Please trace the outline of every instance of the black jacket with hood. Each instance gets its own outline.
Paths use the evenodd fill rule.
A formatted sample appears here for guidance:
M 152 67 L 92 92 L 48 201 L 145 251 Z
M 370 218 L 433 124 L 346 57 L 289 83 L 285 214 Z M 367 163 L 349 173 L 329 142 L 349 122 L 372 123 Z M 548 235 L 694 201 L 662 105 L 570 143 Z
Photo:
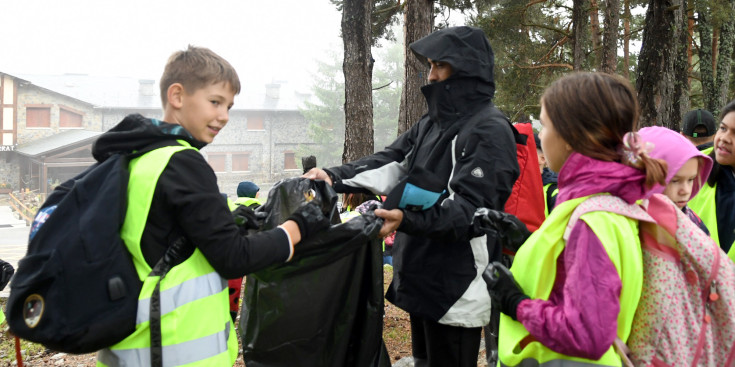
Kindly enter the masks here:
M 404 211 L 404 218 L 396 235 L 393 249 L 394 277 L 386 296 L 389 301 L 412 314 L 444 324 L 465 327 L 477 327 L 487 325 L 490 315 L 490 298 L 481 275 L 489 261 L 485 237 L 470 238 L 469 225 L 476 208 L 483 207 L 502 210 L 519 173 L 513 129 L 509 121 L 492 103 L 494 92 L 493 67 L 493 52 L 483 32 L 472 27 L 456 27 L 440 30 L 411 44 L 411 48 L 418 57 L 449 63 L 454 71 L 448 79 L 422 87 L 429 107 L 428 113 L 383 151 L 347 164 L 325 170 L 333 179 L 335 189 L 340 193 L 367 189 L 378 194 L 387 194 L 401 177 L 420 167 L 445 184 L 445 191 L 435 206 L 423 211 Z
M 224 198 L 220 193 L 214 172 L 198 151 L 187 149 L 173 155 L 157 182 L 151 182 L 155 189 L 149 213 L 141 241 L 142 254 L 152 268 L 163 255 L 167 247 L 183 235 L 200 250 L 217 272 L 224 278 L 233 279 L 277 263 L 286 261 L 290 253 L 287 236 L 281 228 L 246 236 L 241 235 Z M 139 115 L 129 115 L 117 125 L 99 137 L 93 147 L 92 153 L 97 161 L 102 161 L 117 152 L 130 152 L 155 147 L 177 145 L 176 139 L 184 140 L 199 150 L 207 144 L 195 140 L 182 126 L 145 118 Z

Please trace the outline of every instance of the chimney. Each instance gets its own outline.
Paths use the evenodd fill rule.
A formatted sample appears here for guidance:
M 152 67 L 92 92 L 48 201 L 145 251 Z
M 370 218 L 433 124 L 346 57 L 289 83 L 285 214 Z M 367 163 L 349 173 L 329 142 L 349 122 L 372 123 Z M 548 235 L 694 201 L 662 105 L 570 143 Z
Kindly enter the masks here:
M 156 93 L 155 88 L 155 80 L 147 79 L 139 79 L 139 94 L 142 96 L 155 96 Z
M 279 99 L 280 95 L 280 84 L 276 83 L 268 83 L 270 84 L 266 84 L 266 98 L 275 99 Z

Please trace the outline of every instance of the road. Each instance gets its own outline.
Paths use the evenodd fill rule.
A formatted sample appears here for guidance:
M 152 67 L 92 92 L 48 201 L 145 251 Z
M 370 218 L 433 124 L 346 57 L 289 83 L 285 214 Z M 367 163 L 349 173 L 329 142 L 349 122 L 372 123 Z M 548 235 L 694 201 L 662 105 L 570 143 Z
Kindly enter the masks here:
M 11 207 L 6 205 L 0 205 L 0 259 L 9 262 L 17 269 L 18 261 L 25 255 L 27 246 L 30 227 L 26 226 L 25 221 L 17 219 L 13 214 Z M 7 287 L 0 293 L 0 297 L 7 298 L 9 293 L 9 287 Z

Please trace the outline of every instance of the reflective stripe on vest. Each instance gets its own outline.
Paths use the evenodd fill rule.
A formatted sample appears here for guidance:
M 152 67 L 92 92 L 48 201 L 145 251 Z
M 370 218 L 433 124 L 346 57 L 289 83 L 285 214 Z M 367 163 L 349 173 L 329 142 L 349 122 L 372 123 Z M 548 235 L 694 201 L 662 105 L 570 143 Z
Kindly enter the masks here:
M 220 292 L 227 287 L 227 281 L 220 276 L 217 272 L 212 272 L 187 281 L 161 292 L 161 314 L 164 315 L 185 304 Z M 150 320 L 150 305 L 151 297 L 139 299 L 136 324 L 141 324 Z
M 173 345 L 163 345 L 163 367 L 188 365 L 189 364 L 209 358 L 209 350 L 226 350 L 230 333 L 229 323 L 221 332 Z M 97 357 L 99 362 L 105 365 L 112 366 L 150 366 L 151 364 L 149 348 L 139 348 L 135 349 L 122 349 L 116 350 L 106 349 L 99 351 Z M 217 365 L 216 362 L 208 362 L 213 365 Z
M 226 280 L 219 276 L 199 250 L 195 249 L 192 255 L 182 263 L 172 268 L 161 282 L 161 329 L 164 366 L 232 366 L 237 358 L 237 340 L 228 310 L 229 298 Z M 98 365 L 123 366 L 150 366 L 150 297 L 158 280 L 158 276 L 149 276 L 151 269 L 143 257 L 140 242 L 150 209 L 157 181 L 173 154 L 186 149 L 194 149 L 187 142 L 179 141 L 183 145 L 159 148 L 131 161 L 128 191 L 128 207 L 121 235 L 132 257 L 137 272 L 143 283 L 138 303 L 136 330 L 129 336 L 117 344 L 98 353 Z
M 617 336 L 625 342 L 628 338 L 642 287 L 642 260 L 637 221 L 610 212 L 590 212 L 579 218 L 586 222 L 600 240 L 619 274 L 623 285 L 621 289 Z M 527 295 L 533 299 L 541 299 L 548 300 L 554 285 L 555 277 L 547 274 L 557 274 L 557 260 L 566 245 L 563 238 L 566 227 L 575 208 L 589 197 L 584 197 L 566 201 L 557 205 L 539 229 L 528 239 L 517 253 L 511 268 L 516 280 Z M 621 366 L 620 359 L 612 346 L 598 361 L 568 356 L 554 352 L 537 341 L 530 342 L 522 350 L 519 345 L 530 334 L 521 323 L 501 313 L 499 336 L 499 358 L 502 366 Z

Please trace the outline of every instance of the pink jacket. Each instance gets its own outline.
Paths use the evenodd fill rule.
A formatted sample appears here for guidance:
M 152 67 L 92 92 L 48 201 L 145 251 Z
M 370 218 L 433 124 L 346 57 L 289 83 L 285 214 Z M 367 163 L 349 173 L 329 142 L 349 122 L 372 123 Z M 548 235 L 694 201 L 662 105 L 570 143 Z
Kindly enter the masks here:
M 622 285 L 618 273 L 599 240 L 584 221 L 578 221 L 572 230 L 569 240 L 557 261 L 557 275 L 549 300 L 531 299 L 522 301 L 517 308 L 517 317 L 534 338 L 552 350 L 570 356 L 598 359 L 610 348 L 617 334 L 617 317 L 620 309 L 619 298 Z M 617 196 L 630 203 L 645 197 L 649 193 L 644 184 L 645 176 L 641 171 L 616 162 L 599 161 L 577 153 L 572 153 L 562 168 L 559 175 L 557 205 L 567 200 L 604 192 Z

